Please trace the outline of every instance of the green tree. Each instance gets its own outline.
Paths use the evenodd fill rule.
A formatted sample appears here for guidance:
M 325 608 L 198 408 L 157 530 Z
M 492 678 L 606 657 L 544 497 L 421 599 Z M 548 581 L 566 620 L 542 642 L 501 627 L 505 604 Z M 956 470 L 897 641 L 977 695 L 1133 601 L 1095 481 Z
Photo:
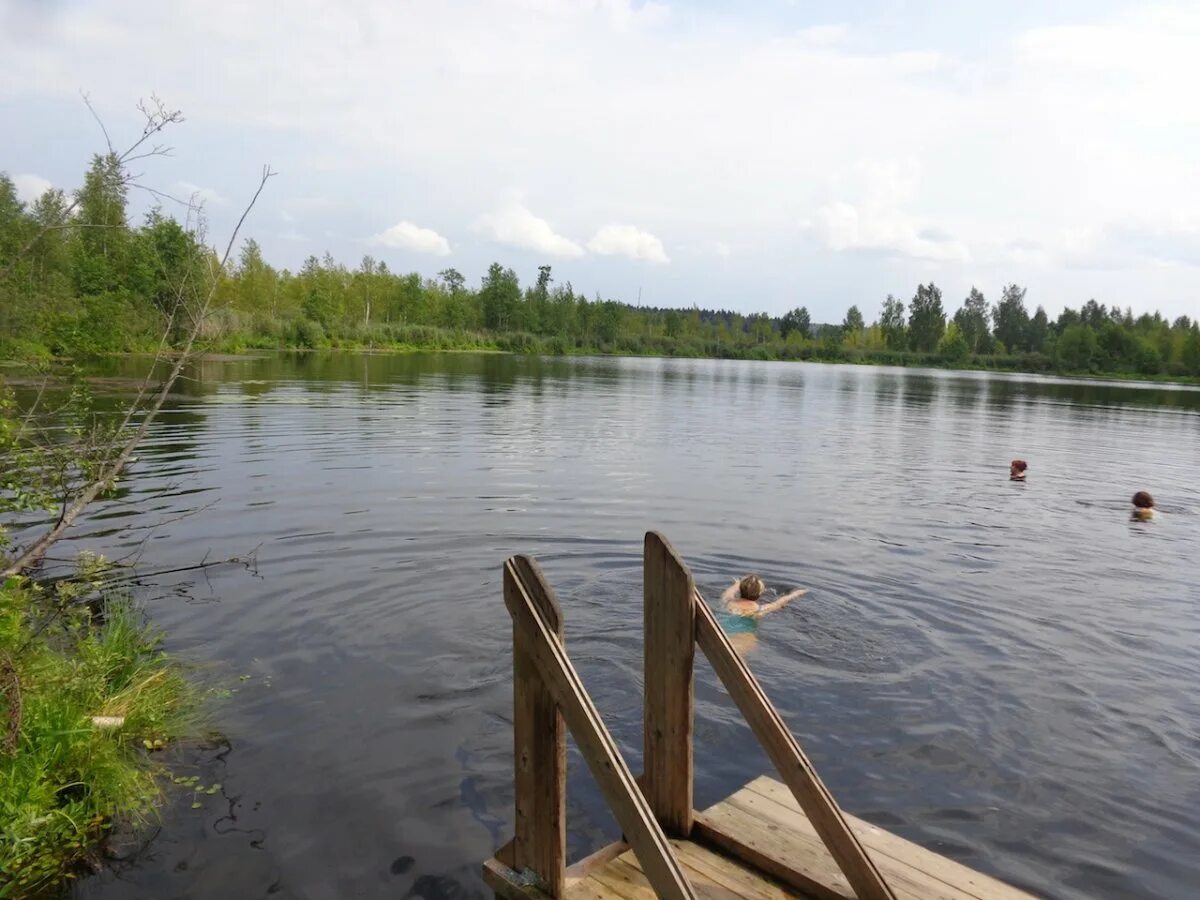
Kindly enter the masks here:
M 879 321 L 879 325 L 884 335 L 887 347 L 892 350 L 903 350 L 907 343 L 907 330 L 905 322 L 905 305 L 889 293 L 884 302 Z
M 993 311 L 994 334 L 997 340 L 1002 341 L 1010 352 L 1027 349 L 1029 318 L 1024 302 L 1026 289 L 1010 283 L 1002 290 L 1002 298 Z
M 335 292 L 332 275 L 313 254 L 306 259 L 299 277 L 305 289 L 302 310 L 305 318 L 321 324 L 327 330 L 338 318 L 338 298 Z
M 848 310 L 844 319 L 842 327 L 844 332 L 848 334 L 855 335 L 859 334 L 863 331 L 865 326 L 862 314 L 857 305 L 852 305 Z
M 786 341 L 791 334 L 796 334 L 807 340 L 811 335 L 811 321 L 809 313 L 806 307 L 801 306 L 790 311 L 782 317 L 780 329 L 782 337 Z
M 973 286 L 962 307 L 955 313 L 953 321 L 957 326 L 971 353 L 985 353 L 989 348 L 991 337 L 988 320 L 988 303 L 984 295 Z
M 771 317 L 764 313 L 757 313 L 747 317 L 747 325 L 748 333 L 755 344 L 764 344 L 773 338 L 774 332 Z
M 129 234 L 126 218 L 127 185 L 123 169 L 117 155 L 111 153 L 95 156 L 76 197 L 76 231 L 74 272 L 77 290 L 84 294 L 95 294 L 118 289 L 127 274 Z
M 1030 320 L 1027 332 L 1026 345 L 1029 350 L 1036 352 L 1044 352 L 1049 335 L 1048 317 L 1043 307 L 1039 305 L 1034 315 Z
M 1092 328 L 1086 324 L 1078 323 L 1067 327 L 1059 337 L 1056 344 L 1056 364 L 1062 370 L 1086 372 L 1090 370 L 1098 348 L 1098 343 L 1096 335 Z
M 959 363 L 966 359 L 970 353 L 970 347 L 957 322 L 951 321 L 947 327 L 938 344 L 937 349 L 939 353 L 953 361 Z
M 910 305 L 909 322 L 909 338 L 913 349 L 930 353 L 936 349 L 945 329 L 946 317 L 942 304 L 940 290 L 931 282 L 927 285 L 919 285 Z
M 464 277 L 456 268 L 448 268 L 439 272 L 439 276 L 448 291 L 454 294 L 464 291 L 466 282 Z
M 61 227 L 68 217 L 68 201 L 62 190 L 52 188 L 43 192 L 34 203 L 30 213 L 34 233 L 41 234 L 30 250 L 30 259 L 37 289 L 46 294 L 51 294 L 57 297 L 64 296 L 68 291 L 71 278 L 69 229 Z
M 483 279 L 479 295 L 486 327 L 496 330 L 506 330 L 515 318 L 519 307 L 521 298 L 519 280 L 512 268 L 506 269 L 499 263 L 492 263 Z
M 1190 328 L 1183 344 L 1181 359 L 1182 365 L 1193 375 L 1200 375 L 1200 328 L 1194 323 Z
M 135 290 L 138 295 L 149 300 L 162 314 L 169 314 L 181 297 L 191 293 L 193 269 L 197 262 L 199 253 L 194 237 L 173 218 L 163 216 L 159 208 L 154 208 L 148 213 L 141 229 L 133 236 L 130 269 L 125 284 Z M 181 321 L 174 324 L 177 329 L 187 329 L 187 323 Z

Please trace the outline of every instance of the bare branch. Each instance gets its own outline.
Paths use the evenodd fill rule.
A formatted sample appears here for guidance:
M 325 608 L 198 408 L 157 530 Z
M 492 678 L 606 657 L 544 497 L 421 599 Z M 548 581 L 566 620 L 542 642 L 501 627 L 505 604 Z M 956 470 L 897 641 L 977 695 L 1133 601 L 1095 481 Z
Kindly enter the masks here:
M 88 110 L 100 128 L 104 136 L 106 145 L 109 153 L 114 155 L 115 151 L 110 136 L 105 125 L 92 104 L 88 93 L 81 90 L 81 96 Z
M 109 156 L 114 156 L 123 173 L 119 183 L 123 186 L 136 186 L 141 175 L 131 175 L 123 167 L 130 162 L 151 157 L 170 156 L 174 149 L 164 145 L 154 145 L 149 151 L 139 152 L 141 147 L 151 138 L 172 125 L 180 124 L 185 120 L 181 111 L 168 109 L 159 97 L 153 94 L 149 103 L 144 100 L 138 101 L 137 108 L 145 118 L 142 135 L 121 154 L 117 154 L 105 125 L 91 102 L 89 94 L 81 91 L 83 102 L 103 132 Z M 59 222 L 48 223 L 21 248 L 12 257 L 0 272 L 0 282 L 4 281 L 11 273 L 19 260 L 27 255 L 50 231 L 64 226 L 78 207 L 81 199 L 78 193 L 70 204 L 63 208 Z
M 185 366 L 190 360 L 202 326 L 220 283 L 219 272 L 212 272 L 207 291 L 194 314 L 182 301 L 183 287 L 177 293 L 180 303 L 192 318 L 192 324 L 183 347 L 168 376 L 144 414 L 136 430 L 115 457 L 103 463 L 92 481 L 64 507 L 56 523 L 21 552 L 1 573 L 4 577 L 19 574 L 38 562 L 52 545 L 59 540 L 88 506 L 110 487 L 129 462 L 133 454 L 153 423 Z M 264 165 L 259 184 L 232 232 L 219 266 L 223 270 L 231 254 L 239 232 L 270 178 L 277 174 Z M 128 426 L 137 409 L 135 404 L 130 406 L 123 421 L 123 426 Z

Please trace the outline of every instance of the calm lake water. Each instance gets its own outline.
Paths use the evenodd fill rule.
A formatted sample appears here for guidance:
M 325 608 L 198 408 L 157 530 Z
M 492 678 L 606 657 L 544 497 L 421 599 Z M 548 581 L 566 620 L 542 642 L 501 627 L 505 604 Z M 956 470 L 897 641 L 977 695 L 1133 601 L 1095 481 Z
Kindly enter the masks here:
M 159 835 L 117 871 L 79 885 L 78 898 L 451 898 L 488 896 L 478 866 L 510 833 L 512 817 L 510 626 L 501 598 L 501 562 L 512 553 L 535 554 L 561 597 L 571 654 L 633 769 L 641 764 L 641 541 L 645 529 L 661 529 L 688 561 L 711 599 L 735 576 L 758 571 L 772 587 L 809 586 L 810 596 L 764 622 L 751 665 L 845 808 L 977 868 L 1049 897 L 1194 897 L 1200 881 L 1200 391 L 941 372 L 718 361 L 519 358 L 499 355 L 343 355 L 278 356 L 201 362 L 143 448 L 129 487 L 152 511 L 109 503 L 89 525 L 146 524 L 207 503 L 216 505 L 155 531 L 142 560 L 147 571 L 258 550 L 257 574 L 230 567 L 156 578 L 142 593 L 171 650 L 200 665 L 203 678 L 237 689 L 213 713 L 228 745 L 186 754 L 186 766 L 223 789 L 196 811 L 184 792 L 165 809 Z M 771 766 L 703 663 L 697 680 L 697 805 L 710 804 Z M 599 846 L 617 831 L 583 764 L 572 749 L 568 822 L 573 855 Z M 1129 522 L 1129 496 L 1147 488 L 1162 510 L 1151 524 Z M 1006 480 L 1012 456 L 1030 461 L 1028 484 Z M 139 362 L 122 361 L 109 374 L 132 373 Z

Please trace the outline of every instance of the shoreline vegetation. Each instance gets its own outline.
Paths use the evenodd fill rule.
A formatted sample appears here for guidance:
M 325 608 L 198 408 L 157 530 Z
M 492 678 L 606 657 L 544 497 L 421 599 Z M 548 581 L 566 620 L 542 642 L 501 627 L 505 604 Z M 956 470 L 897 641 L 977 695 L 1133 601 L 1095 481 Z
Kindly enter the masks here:
M 145 623 L 139 610 L 127 597 L 111 594 L 99 599 L 94 591 L 103 562 L 88 556 L 76 578 L 49 588 L 18 576 L 0 584 L 0 764 L 0 899 L 50 895 L 62 883 L 100 868 L 108 838 L 115 832 L 138 831 L 153 820 L 163 799 L 169 769 L 160 760 L 164 751 L 197 734 L 201 694 L 179 664 L 160 650 L 160 634 Z
M 160 753 L 194 736 L 202 693 L 160 648 L 160 635 L 146 623 L 128 594 L 150 530 L 135 552 L 118 562 L 126 573 L 84 550 L 70 572 L 48 554 L 96 501 L 121 496 L 121 477 L 195 349 L 215 304 L 239 230 L 273 174 L 267 166 L 222 256 L 199 239 L 204 224 L 195 205 L 188 205 L 188 228 L 158 216 L 165 231 L 127 227 L 124 196 L 138 182 L 126 164 L 169 153 L 167 147 L 146 143 L 183 117 L 154 97 L 138 105 L 146 120 L 141 133 L 124 152 L 98 155 L 73 200 L 57 190 L 45 191 L 31 209 L 17 199 L 12 180 L 0 174 L 0 355 L 37 360 L 48 352 L 76 357 L 131 347 L 156 350 L 151 368 L 128 402 L 115 408 L 94 406 L 86 381 L 73 366 L 59 379 L 42 367 L 40 383 L 22 398 L 0 377 L 0 899 L 49 896 L 86 871 L 99 869 L 114 831 L 133 833 L 153 818 L 163 799 L 168 771 Z M 173 780 L 193 790 L 193 808 L 202 808 L 198 778 Z
M 50 188 L 31 204 L 23 204 L 10 177 L 0 172 L 0 359 L 74 358 L 183 345 L 192 323 L 175 315 L 179 286 L 215 278 L 214 295 L 197 334 L 199 348 L 219 352 L 292 349 L 492 350 L 545 355 L 579 354 L 815 361 L 1186 381 L 1200 379 L 1200 324 L 1185 315 L 1172 320 L 1090 300 L 1051 319 L 1041 305 L 1030 311 L 1024 286 L 1005 285 L 994 303 L 974 287 L 955 309 L 934 283 L 918 285 L 907 302 L 887 294 L 871 322 L 857 304 L 848 308 L 841 323 L 814 323 L 805 305 L 779 316 L 708 309 L 641 306 L 585 294 L 555 279 L 551 266 L 541 265 L 533 282 L 523 287 L 515 270 L 493 262 L 476 288 L 454 267 L 433 277 L 392 272 L 385 263 L 366 255 L 353 269 L 326 255 L 308 257 L 297 273 L 269 265 L 256 241 L 247 238 L 226 264 L 190 230 L 156 207 L 137 226 L 128 222 L 126 177 L 117 157 L 97 154 L 74 195 Z

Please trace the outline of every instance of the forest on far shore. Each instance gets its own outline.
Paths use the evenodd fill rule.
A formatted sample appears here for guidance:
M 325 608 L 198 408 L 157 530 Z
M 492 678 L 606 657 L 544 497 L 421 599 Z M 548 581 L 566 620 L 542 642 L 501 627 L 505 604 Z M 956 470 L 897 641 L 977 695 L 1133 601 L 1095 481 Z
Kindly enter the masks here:
M 298 273 L 273 267 L 250 238 L 218 276 L 216 300 L 203 333 L 205 346 L 219 350 L 353 348 L 488 349 L 547 354 L 594 353 L 760 359 L 788 359 L 1178 378 L 1200 378 L 1200 324 L 1184 315 L 1174 320 L 1090 301 L 1051 320 L 1040 304 L 1031 314 L 1024 287 L 1008 284 L 994 301 L 975 288 L 958 303 L 946 299 L 934 283 L 918 285 L 910 299 L 888 296 L 874 308 L 849 307 L 841 323 L 814 324 L 803 305 L 779 317 L 722 310 L 643 307 L 584 295 L 569 282 L 557 282 L 548 264 L 524 288 L 514 270 L 493 262 L 477 288 L 451 267 L 432 278 L 394 272 L 368 255 L 353 269 L 328 256 L 308 258 Z M 138 225 L 128 222 L 127 181 L 116 156 L 97 154 L 76 193 L 50 189 L 29 206 L 20 201 L 11 178 L 0 172 L 0 357 L 72 356 L 153 349 L 183 323 L 166 322 L 180 290 L 203 281 L 191 269 L 218 265 L 214 252 L 199 244 L 194 231 L 155 208 Z

